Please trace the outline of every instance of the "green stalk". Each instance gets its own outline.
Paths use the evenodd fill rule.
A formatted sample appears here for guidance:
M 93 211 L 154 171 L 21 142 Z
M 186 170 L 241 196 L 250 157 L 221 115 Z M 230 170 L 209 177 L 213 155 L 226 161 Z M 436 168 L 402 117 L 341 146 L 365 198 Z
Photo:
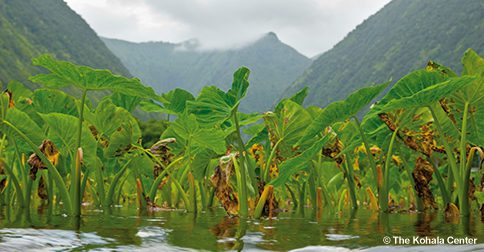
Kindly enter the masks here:
M 183 159 L 183 157 L 179 157 L 171 162 L 156 178 L 151 185 L 150 194 L 149 193 L 150 198 L 153 202 L 155 201 L 156 193 L 157 189 L 158 191 L 158 186 L 160 186 L 161 182 L 165 176 L 168 172 L 167 170 L 170 169 L 170 168 L 181 160 Z
M 373 169 L 373 174 L 374 178 L 373 180 L 375 183 L 377 189 L 379 192 L 381 188 L 379 188 L 377 180 L 378 180 L 377 170 L 375 162 L 370 150 L 370 148 L 368 140 L 365 134 L 357 117 L 355 115 L 353 118 L 356 124 L 361 138 L 363 142 L 365 148 L 365 152 L 369 161 L 372 171 Z
M 306 201 L 305 202 L 306 190 L 306 182 L 307 181 L 303 182 L 301 188 L 300 187 L 299 198 L 299 207 L 298 209 L 299 213 L 304 214 L 304 209 Z
M 197 186 L 200 193 L 201 199 L 201 204 L 202 210 L 205 210 L 207 208 L 207 204 L 206 193 L 204 189 L 204 187 L 202 181 L 198 181 Z
M 266 185 L 261 195 L 254 212 L 254 218 L 258 219 L 259 218 L 261 217 L 264 206 L 266 201 L 269 194 L 272 194 L 273 189 L 273 185 Z
M 25 203 L 21 188 L 17 178 L 13 172 L 7 164 L 4 164 L 4 167 L 7 174 L 10 178 L 15 188 L 17 200 L 19 204 L 19 205 L 22 209 L 25 205 Z M 4 134 L 2 138 L 2 142 L 0 144 L 0 150 L 3 150 L 5 141 L 6 139 L 6 135 Z M 19 161 L 21 158 L 22 157 L 19 157 Z M 22 165 L 20 161 L 20 166 Z M 18 157 L 18 152 L 17 155 Z
M 242 217 L 247 217 L 248 215 L 248 210 L 247 191 L 246 184 L 245 175 L 243 171 L 244 167 L 239 166 L 238 162 L 235 158 L 235 156 L 232 156 L 232 161 L 234 164 L 236 176 L 237 183 L 237 187 L 239 194 L 239 215 Z
M 242 166 L 239 166 L 235 157 L 232 157 L 235 166 L 237 177 L 237 182 L 239 197 L 240 206 L 239 209 L 239 213 L 241 217 L 247 217 L 248 215 L 247 183 L 246 178 L 247 177 L 246 172 L 248 161 L 246 160 L 245 149 L 245 145 L 243 142 L 240 131 L 240 127 L 236 111 L 237 111 L 237 106 L 232 113 L 234 122 L 236 127 L 236 131 L 237 139 L 239 147 L 239 152 L 241 156 Z
M 442 176 L 439 171 L 438 168 L 433 165 L 432 165 L 434 173 L 437 179 L 438 184 L 441 192 L 444 203 L 444 206 L 447 206 L 451 201 L 449 193 L 446 188 L 445 183 Z
M 79 148 L 77 152 L 76 151 L 75 165 L 74 194 L 73 200 L 72 202 L 75 216 L 80 216 L 81 210 L 80 211 L 82 200 L 80 188 L 81 186 L 81 151 Z
M 457 188 L 461 188 L 461 183 L 460 174 L 458 171 L 457 163 L 453 154 L 453 151 L 448 142 L 445 138 L 444 136 L 445 132 L 442 127 L 441 123 L 440 123 L 434 110 L 430 105 L 429 107 L 428 107 L 432 115 L 436 127 L 439 132 L 439 137 L 444 147 L 448 160 L 448 162 L 450 166 L 452 174 L 457 186 Z M 450 193 L 452 188 L 448 188 Z
M 61 197 L 65 204 L 64 203 L 66 210 L 69 214 L 72 213 L 71 203 L 71 199 L 67 190 L 65 184 L 56 168 L 48 159 L 26 135 L 8 121 L 2 120 L 2 123 L 10 128 L 18 134 L 20 138 L 24 140 L 47 167 L 50 175 L 52 175 L 58 189 Z
M 191 209 L 189 209 L 189 212 L 197 213 L 197 198 L 196 189 L 195 180 L 192 173 L 190 171 L 187 176 L 188 181 L 189 185 L 189 189 L 191 196 L 192 201 L 190 205 Z
M 353 167 L 350 166 L 351 163 L 349 155 L 345 155 L 345 163 L 342 167 L 346 167 L 347 174 L 346 178 L 348 182 L 350 196 L 352 204 L 353 209 L 357 209 L 358 207 L 356 195 L 355 185 L 353 171 Z
M 466 147 L 467 124 L 468 110 L 469 106 L 469 102 L 465 102 L 462 123 L 461 135 L 460 146 L 460 159 L 461 183 L 463 184 L 462 188 L 458 188 L 459 190 L 459 204 L 460 214 L 463 216 L 467 216 L 470 214 L 469 203 L 468 193 L 469 187 L 470 168 L 468 173 L 467 171 L 466 162 L 466 154 L 467 156 Z
M 106 205 L 108 207 L 113 205 L 114 198 L 114 194 L 116 186 L 117 186 L 119 181 L 124 174 L 127 169 L 128 165 L 130 164 L 132 159 L 130 159 L 116 174 L 112 181 L 111 182 L 108 192 L 105 199 Z
M 422 211 L 423 209 L 422 202 L 420 198 L 419 199 L 418 194 L 415 189 L 415 181 L 414 181 L 412 172 L 410 169 L 410 167 L 406 159 L 402 155 L 402 160 L 404 169 L 407 174 L 408 177 L 412 187 L 412 191 L 415 199 L 416 208 L 418 211 Z M 398 146 L 397 144 L 397 149 L 399 153 L 401 153 L 399 144 Z
M 384 172 L 383 176 L 384 176 L 383 184 L 381 192 L 379 195 L 380 209 L 384 212 L 388 212 L 388 193 L 389 195 L 390 166 L 392 159 L 392 152 L 394 143 L 399 129 L 397 128 L 396 128 L 392 135 L 388 149 L 386 156 L 386 158 Z
M 181 195 L 186 208 L 189 209 L 190 209 L 190 202 L 186 193 L 180 183 L 171 173 L 168 169 L 163 170 L 166 171 L 172 180 L 172 181 L 175 185 L 177 189 Z M 158 164 L 161 166 L 163 166 L 162 162 L 155 156 L 149 151 L 139 147 L 137 148 L 141 150 L 150 157 Z
M 80 208 L 82 201 L 80 189 L 81 181 L 81 162 L 80 158 L 79 148 L 81 148 L 82 134 L 82 127 L 84 119 L 84 109 L 87 93 L 87 89 L 83 90 L 80 107 L 79 118 L 78 135 L 77 140 L 77 144 L 76 146 L 78 149 L 76 156 L 75 166 L 74 183 L 74 196 L 72 202 L 75 216 L 80 216 L 81 211 Z
M 267 183 L 269 182 L 269 172 L 271 163 L 274 156 L 280 143 L 282 142 L 283 138 L 282 138 L 278 140 L 272 149 L 269 157 L 266 162 L 264 171 L 263 180 L 264 181 Z
M 85 193 L 85 189 L 87 184 L 89 171 L 88 169 L 82 178 L 80 192 L 82 198 Z
M 316 186 L 313 169 L 309 174 L 308 181 L 309 196 L 310 198 L 311 204 L 313 208 L 313 210 L 317 210 L 317 199 Z
M 107 205 L 105 203 L 105 196 L 104 180 L 102 171 L 100 166 L 98 165 L 96 165 L 96 171 L 98 194 L 100 199 L 100 203 L 102 207 L 107 207 Z M 88 173 L 87 171 L 84 175 L 84 177 L 88 178 Z M 81 189 L 81 200 L 83 194 Z
M 298 201 L 296 196 L 292 189 L 286 184 L 286 186 L 285 184 L 286 188 L 290 194 L 293 202 L 293 207 L 294 209 L 297 208 L 298 204 Z

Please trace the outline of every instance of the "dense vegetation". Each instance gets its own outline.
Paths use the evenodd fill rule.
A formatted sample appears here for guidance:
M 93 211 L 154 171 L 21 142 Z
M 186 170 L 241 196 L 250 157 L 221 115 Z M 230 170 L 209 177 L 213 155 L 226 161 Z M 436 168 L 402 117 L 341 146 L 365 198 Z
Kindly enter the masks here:
M 56 208 L 70 215 L 80 215 L 82 202 L 90 202 L 96 207 L 107 210 L 120 203 L 136 202 L 142 212 L 160 207 L 182 208 L 195 213 L 211 207 L 223 206 L 228 215 L 247 217 L 275 216 L 280 209 L 304 211 L 305 207 L 312 207 L 319 213 L 325 206 L 330 211 L 363 208 L 384 212 L 445 210 L 447 217 L 467 216 L 481 210 L 484 215 L 483 133 L 484 59 L 470 49 L 462 57 L 463 71 L 460 77 L 450 69 L 431 61 L 425 68 L 410 73 L 397 81 L 387 94 L 375 104 L 361 122 L 355 115 L 373 100 L 387 87 L 385 83 L 357 90 L 344 100 L 332 103 L 325 108 L 301 106 L 309 90 L 304 89 L 278 103 L 273 111 L 247 114 L 238 111 L 249 89 L 249 70 L 243 66 L 234 73 L 232 85 L 227 92 L 213 86 L 205 86 L 196 97 L 180 88 L 158 96 L 139 81 L 63 61 L 44 55 L 33 60 L 34 65 L 45 68 L 46 73 L 33 76 L 30 80 L 44 87 L 32 92 L 18 82 L 10 82 L 7 91 L 0 96 L 0 203 L 6 205 L 14 205 L 27 209 L 36 204 L 48 204 L 49 209 Z M 141 129 L 131 113 L 135 108 L 170 115 L 171 119 L 157 142 L 148 148 L 143 147 Z M 90 102 L 88 94 L 105 90 L 113 92 L 94 105 Z M 69 86 L 82 94 L 78 99 L 60 90 Z
M 121 63 L 109 50 L 84 20 L 67 6 L 63 0 L 46 0 L 42 1 L 26 0 L 19 1 L 15 0 L 0 0 L 0 82 L 6 83 L 13 79 L 21 81 L 30 86 L 27 77 L 40 72 L 38 68 L 32 66 L 31 59 L 44 53 L 50 53 L 59 58 L 98 68 L 107 68 L 119 74 L 129 75 L 128 71 Z
M 473 48 L 479 53 L 484 53 L 484 41 L 481 37 L 484 33 L 484 2 L 479 0 L 469 0 L 464 2 L 457 0 L 394 0 L 358 26 L 341 41 L 330 50 L 322 54 L 291 87 L 283 94 L 287 96 L 306 86 L 311 89 L 306 102 L 308 104 L 324 106 L 333 101 L 341 100 L 355 90 L 373 83 L 380 83 L 391 78 L 396 81 L 409 72 L 423 67 L 429 59 L 433 59 L 459 72 L 463 69 L 458 63 L 461 56 L 467 48 Z
M 243 111 L 256 111 L 270 109 L 283 92 L 310 64 L 311 60 L 280 41 L 274 33 L 268 33 L 258 40 L 240 48 L 221 50 L 201 50 L 196 40 L 177 44 L 158 42 L 134 43 L 111 39 L 103 39 L 107 46 L 117 55 L 132 74 L 140 78 L 145 83 L 153 87 L 157 92 L 166 92 L 175 88 L 181 88 L 193 93 L 198 93 L 206 85 L 215 85 L 223 89 L 227 89 L 232 77 L 230 73 L 242 65 L 249 67 L 252 71 L 251 79 L 252 87 L 248 92 L 246 102 L 240 106 Z

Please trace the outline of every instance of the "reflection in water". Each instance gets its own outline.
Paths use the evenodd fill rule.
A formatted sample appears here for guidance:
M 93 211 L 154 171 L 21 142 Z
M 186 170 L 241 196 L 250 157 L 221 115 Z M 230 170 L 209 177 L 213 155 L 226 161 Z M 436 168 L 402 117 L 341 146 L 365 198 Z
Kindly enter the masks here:
M 173 250 L 269 250 L 284 251 L 301 248 L 312 248 L 331 251 L 371 247 L 373 251 L 386 251 L 388 247 L 382 247 L 382 237 L 386 235 L 396 235 L 404 237 L 420 236 L 461 237 L 469 236 L 477 238 L 480 243 L 484 241 L 484 224 L 477 215 L 454 223 L 447 222 L 441 213 L 378 214 L 377 212 L 362 210 L 341 213 L 325 211 L 319 214 L 312 214 L 310 209 L 305 209 L 306 215 L 291 212 L 281 213 L 277 218 L 256 220 L 226 217 L 223 208 L 195 215 L 181 211 L 157 212 L 142 215 L 134 208 L 114 208 L 108 213 L 96 210 L 84 209 L 82 219 L 66 217 L 58 213 L 48 214 L 49 210 L 30 211 L 5 208 L 0 208 L 0 251 L 39 249 L 46 250 L 115 250 L 130 251 L 134 249 Z M 482 249 L 482 245 L 469 248 L 476 250 Z
M 418 215 L 418 219 L 415 225 L 415 233 L 420 236 L 432 236 L 432 229 L 431 224 L 434 220 L 435 219 L 436 213 L 431 213 L 425 212 L 423 213 Z

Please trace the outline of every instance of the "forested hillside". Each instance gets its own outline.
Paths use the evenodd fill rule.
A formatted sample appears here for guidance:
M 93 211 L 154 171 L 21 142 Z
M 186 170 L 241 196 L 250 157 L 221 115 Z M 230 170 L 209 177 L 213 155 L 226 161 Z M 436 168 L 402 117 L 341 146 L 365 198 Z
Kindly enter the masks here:
M 252 87 L 248 94 L 247 100 L 241 105 L 243 110 L 252 110 L 263 111 L 271 108 L 275 101 L 282 93 L 309 65 L 311 60 L 287 45 L 281 42 L 273 32 L 266 34 L 255 42 L 240 48 L 224 50 L 200 50 L 197 41 L 192 40 L 177 44 L 160 42 L 133 43 L 125 41 L 110 39 L 104 39 L 106 44 L 120 59 L 133 75 L 139 77 L 144 83 L 152 86 L 159 92 L 166 92 L 175 88 L 182 88 L 196 94 L 204 85 L 215 85 L 227 90 L 231 85 L 232 77 L 231 73 L 240 66 L 247 66 L 251 71 L 251 83 Z
M 118 74 L 129 75 L 128 71 L 122 64 L 109 50 L 84 20 L 72 10 L 61 0 L 44 0 L 40 1 L 30 0 L 0 0 L 0 82 L 5 84 L 11 80 L 18 80 L 30 85 L 26 78 L 40 71 L 31 65 L 32 58 L 44 53 L 49 53 L 60 59 L 68 60 L 73 62 L 98 68 L 107 68 Z
M 460 57 L 468 48 L 472 48 L 480 54 L 484 53 L 484 0 L 394 0 L 358 26 L 333 48 L 320 56 L 290 88 L 285 91 L 282 97 L 290 95 L 304 86 L 308 86 L 310 91 L 307 100 L 307 104 L 326 105 L 332 101 L 341 100 L 354 90 L 368 85 L 374 82 L 382 82 L 391 78 L 395 81 L 410 71 L 420 68 L 426 64 L 430 59 L 450 67 L 454 70 L 460 72 L 462 68 L 460 61 Z

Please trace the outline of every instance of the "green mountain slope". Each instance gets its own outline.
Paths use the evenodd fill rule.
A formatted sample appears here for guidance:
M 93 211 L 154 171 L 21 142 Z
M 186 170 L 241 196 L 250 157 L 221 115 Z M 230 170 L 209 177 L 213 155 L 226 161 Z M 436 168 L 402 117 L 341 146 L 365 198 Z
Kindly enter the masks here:
M 357 89 L 375 82 L 383 82 L 390 78 L 396 80 L 412 70 L 423 67 L 429 60 L 433 60 L 460 72 L 461 68 L 460 58 L 466 49 L 472 48 L 482 55 L 484 51 L 484 0 L 394 0 L 358 26 L 333 48 L 318 57 L 303 75 L 283 93 L 285 97 L 305 86 L 309 86 L 309 94 L 306 100 L 308 104 L 325 105 L 333 101 L 345 98 L 348 94 Z
M 44 0 L 40 1 L 30 0 L 0 0 L 0 81 L 4 84 L 11 80 L 18 80 L 29 84 L 27 78 L 40 70 L 31 65 L 31 59 L 43 53 L 50 53 L 61 59 L 69 60 L 79 64 L 87 65 L 98 68 L 107 68 L 118 74 L 129 75 L 129 71 L 121 63 L 109 50 L 96 34 L 82 18 L 69 8 L 63 0 Z
M 241 105 L 242 110 L 261 111 L 269 109 L 286 88 L 309 66 L 311 60 L 280 41 L 274 33 L 268 33 L 264 36 L 251 44 L 237 49 L 204 51 L 198 50 L 198 42 L 193 40 L 178 44 L 159 42 L 133 43 L 114 39 L 103 39 L 106 44 L 120 59 L 133 75 L 139 77 L 144 83 L 152 86 L 159 92 L 165 92 L 175 88 L 182 88 L 196 94 L 204 85 L 215 85 L 227 90 L 231 86 L 232 74 L 239 66 L 247 66 L 251 71 L 251 87 L 246 98 Z

